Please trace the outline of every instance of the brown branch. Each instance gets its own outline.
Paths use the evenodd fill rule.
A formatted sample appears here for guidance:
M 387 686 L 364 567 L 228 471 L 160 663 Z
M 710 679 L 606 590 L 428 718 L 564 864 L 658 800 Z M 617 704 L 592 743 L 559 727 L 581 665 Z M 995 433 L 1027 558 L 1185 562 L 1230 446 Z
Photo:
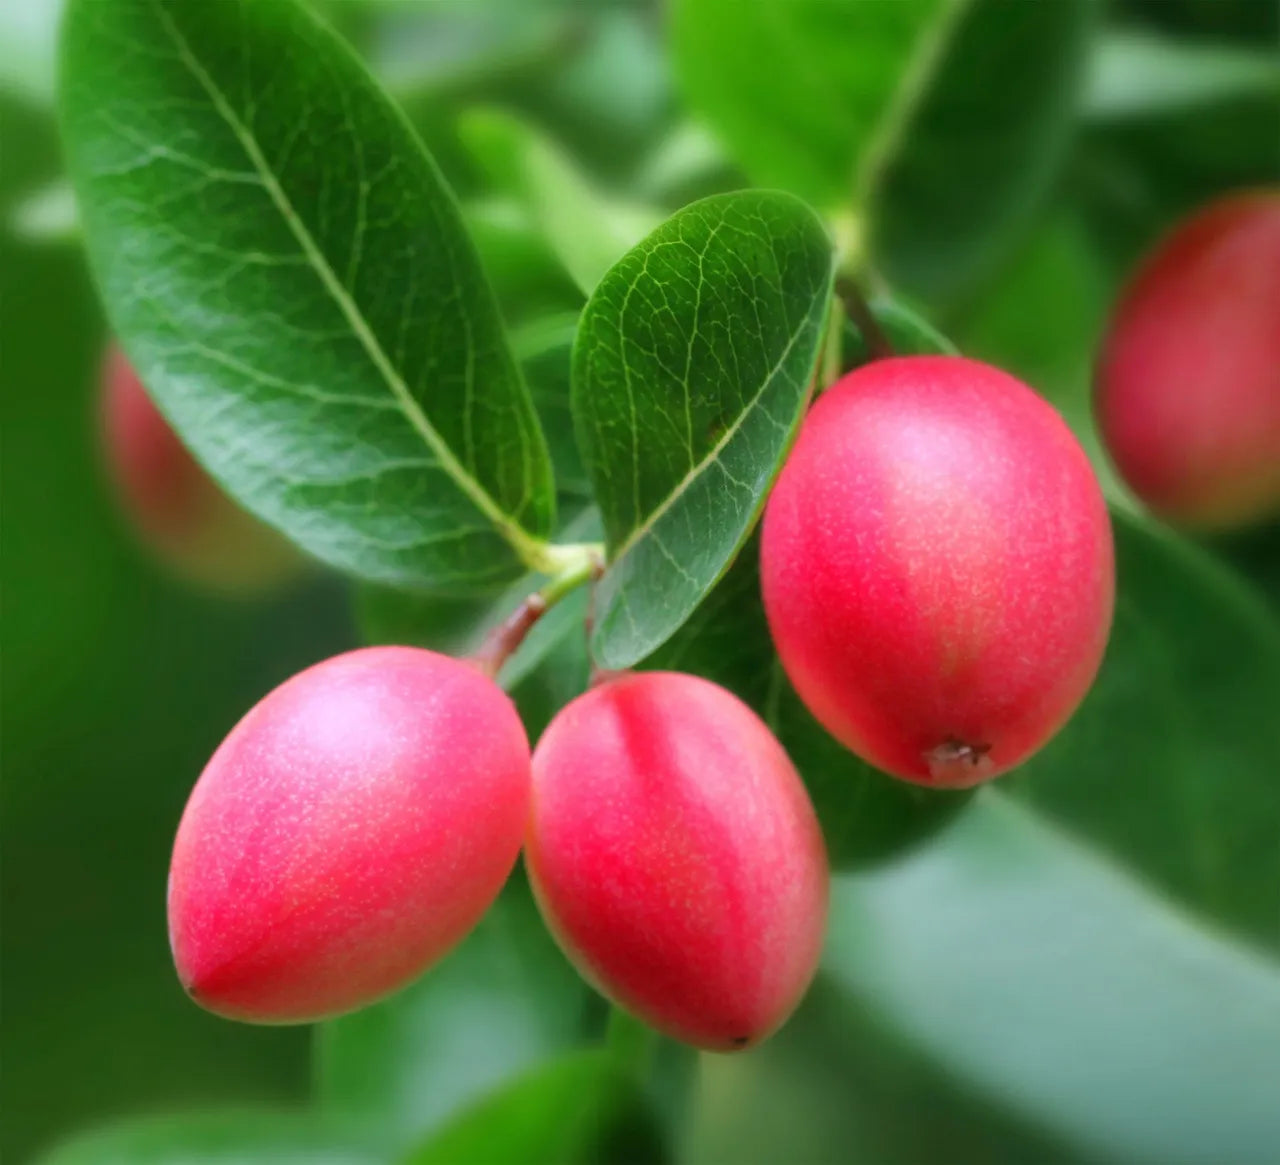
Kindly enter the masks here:
M 849 318 L 858 328 L 873 359 L 883 359 L 897 355 L 888 337 L 875 318 L 868 303 L 855 282 L 846 276 L 838 276 L 834 287 Z

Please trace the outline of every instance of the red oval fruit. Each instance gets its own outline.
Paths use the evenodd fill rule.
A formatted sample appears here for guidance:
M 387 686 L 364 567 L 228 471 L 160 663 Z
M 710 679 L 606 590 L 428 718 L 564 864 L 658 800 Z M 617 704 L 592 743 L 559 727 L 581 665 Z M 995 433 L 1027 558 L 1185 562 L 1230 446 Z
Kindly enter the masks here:
M 761 550 L 762 590 L 772 636 L 788 676 L 811 711 L 839 741 L 873 765 L 910 781 L 952 787 L 975 784 L 1020 763 L 1049 739 L 1083 699 L 1100 662 L 1110 626 L 1114 584 L 1113 548 L 1106 506 L 1086 456 L 1058 414 L 1026 386 L 995 368 L 959 357 L 921 356 L 879 360 L 848 375 L 818 399 L 766 507 Z
M 253 593 L 269 590 L 297 574 L 304 560 L 288 541 L 233 502 L 195 460 L 158 409 L 119 347 L 111 345 L 104 360 L 102 380 L 102 419 L 105 456 L 123 504 L 139 533 L 161 558 L 186 578 L 221 592 Z
M 543 915 L 569 958 L 601 992 L 664 1033 L 711 1051 L 740 1049 L 771 1034 L 793 1010 L 814 974 L 825 923 L 828 875 L 821 832 L 801 780 L 778 742 L 750 708 L 719 686 L 689 675 L 651 671 L 617 677 L 577 698 L 557 715 L 534 752 L 532 811 L 526 845 L 526 863 Z
M 192 793 L 178 830 L 171 865 L 168 904 L 170 938 L 179 977 L 194 1000 L 219 1015 L 254 1022 L 278 1023 L 314 1021 L 366 1005 L 406 984 L 452 948 L 471 929 L 498 894 L 518 855 L 528 809 L 531 761 L 525 731 L 509 699 L 493 682 L 467 663 L 407 646 L 356 650 L 313 666 L 272 691 L 244 717 L 214 754 Z
M 1095 404 L 1102 436 L 1124 480 L 1151 509 L 1175 522 L 1207 528 L 1242 525 L 1280 511 L 1280 189 L 1239 194 L 1219 200 L 1180 224 L 1148 257 L 1119 302 L 1097 366 Z

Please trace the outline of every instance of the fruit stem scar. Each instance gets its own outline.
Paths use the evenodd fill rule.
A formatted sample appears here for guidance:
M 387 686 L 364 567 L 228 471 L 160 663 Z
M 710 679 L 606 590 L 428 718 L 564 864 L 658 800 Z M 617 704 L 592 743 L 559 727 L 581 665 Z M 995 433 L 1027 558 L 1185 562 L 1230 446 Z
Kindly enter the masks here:
M 957 769 L 969 769 L 976 778 L 993 768 L 989 755 L 992 746 L 988 743 L 968 743 L 953 737 L 947 737 L 943 742 L 924 754 L 932 776 L 936 778 L 955 773 Z

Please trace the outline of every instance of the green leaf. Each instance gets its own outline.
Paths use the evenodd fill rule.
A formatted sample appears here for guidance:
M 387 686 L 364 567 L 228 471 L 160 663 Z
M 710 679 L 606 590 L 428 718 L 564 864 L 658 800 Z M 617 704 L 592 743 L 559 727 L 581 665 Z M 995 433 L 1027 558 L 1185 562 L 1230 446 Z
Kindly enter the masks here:
M 112 325 L 142 377 L 198 457 L 245 504 L 323 560 L 368 578 L 465 590 L 497 583 L 544 563 L 554 504 L 550 462 L 532 405 L 502 331 L 495 302 L 448 188 L 399 113 L 332 32 L 292 0 L 212 5 L 199 0 L 73 0 L 65 23 L 60 93 L 65 139 L 91 256 Z
M 906 97 L 908 82 L 931 57 L 955 6 L 953 0 L 903 0 L 893 3 L 833 3 L 829 0 L 678 0 L 671 15 L 676 76 L 691 107 L 709 121 L 755 183 L 788 188 L 826 211 L 847 205 L 852 200 L 858 163 L 897 103 Z
M 915 79 L 914 87 L 864 165 L 863 182 L 869 251 L 894 286 L 934 299 L 950 295 L 988 271 L 1049 189 L 1066 155 L 1096 15 L 1097 0 L 1060 0 L 1030 4 L 1020 0 L 967 0 L 948 29 L 944 45 Z
M 1116 513 L 1118 592 L 1116 618 L 1108 653 L 1094 690 L 1060 737 L 1001 786 L 1124 863 L 1187 909 L 1241 936 L 1280 952 L 1280 846 L 1276 846 L 1276 824 L 1280 819 L 1280 785 L 1275 775 L 1280 743 L 1280 622 L 1249 589 L 1191 544 Z
M 835 879 L 825 968 L 856 1004 L 968 1088 L 1066 1139 L 1089 1161 L 1186 1163 L 1271 1160 L 1280 1141 L 1280 1111 L 1273 1086 L 1280 1077 L 1280 970 L 1195 924 L 1115 866 L 990 789 L 936 842 L 903 861 L 867 874 Z M 1117 774 L 1111 798 L 1126 797 Z
M 618 1070 L 604 1050 L 574 1053 L 542 1065 L 471 1108 L 405 1159 L 405 1165 L 598 1165 L 609 1162 L 641 1161 L 655 1165 L 669 1159 L 660 1132 L 633 1079 Z
M 18 203 L 10 216 L 10 224 L 15 235 L 30 242 L 65 242 L 78 239 L 80 229 L 73 193 L 65 181 L 59 180 L 40 187 Z
M 980 794 L 952 826 L 899 863 L 836 881 L 826 967 L 855 1003 L 968 1089 L 1066 1138 L 1092 1160 L 1150 1161 L 1265 1160 L 1280 1141 L 1280 1118 L 1271 1083 L 1280 1076 L 1280 962 L 1261 953 L 1280 951 L 1280 852 L 1274 842 L 1280 802 L 1274 759 L 1280 749 L 1280 624 L 1252 593 L 1193 546 L 1116 515 L 1119 591 L 1115 632 L 1099 678 L 1085 704 L 1059 736 L 1021 770 Z
M 526 122 L 499 110 L 473 110 L 463 115 L 458 130 L 498 188 L 515 194 L 530 207 L 533 218 L 584 295 L 591 294 L 605 272 L 659 223 L 662 214 L 651 208 L 607 196 L 593 185 L 555 144 Z
M 543 1059 L 572 1045 L 582 1035 L 593 1001 L 585 985 L 560 954 L 538 916 L 525 880 L 517 875 L 472 934 L 444 962 L 411 987 L 381 1004 L 322 1025 L 318 1045 L 318 1099 L 325 1112 L 370 1121 L 390 1145 L 404 1148 Z
M 806 1165 L 924 1165 L 935 1162 L 950 1165 L 1061 1165 L 1084 1162 L 1034 1125 L 1001 1108 L 999 1099 L 979 1094 L 886 1027 L 878 1016 L 820 974 L 797 1012 L 779 1033 L 746 1056 L 704 1057 L 694 1119 L 686 1140 L 686 1160 L 698 1162 L 802 1162 Z
M 1170 112 L 1207 103 L 1230 102 L 1242 97 L 1280 93 L 1280 62 L 1273 51 L 1241 48 L 1219 43 L 1173 39 L 1134 30 L 1117 30 L 1100 39 L 1092 55 L 1084 105 L 1086 116 L 1100 121 Z
M 1060 411 L 1088 453 L 1109 501 L 1130 510 L 1137 508 L 1131 494 L 1118 478 L 1104 449 L 1094 421 L 1092 398 L 1093 355 L 1106 320 L 1104 315 L 1114 293 L 1095 242 L 1083 228 L 1078 215 L 1062 209 L 1047 217 L 1022 245 L 997 280 L 969 309 L 955 330 L 964 353 L 1003 368 L 1036 389 Z
M 127 1120 L 75 1137 L 40 1159 L 40 1165 L 385 1165 L 386 1159 L 355 1138 L 345 1126 L 334 1126 L 300 1114 L 239 1112 L 233 1110 Z
M 705 199 L 676 214 L 608 272 L 584 310 L 574 355 L 572 399 L 578 440 L 603 518 L 611 566 L 598 587 L 593 651 L 606 668 L 628 667 L 662 644 L 693 611 L 747 537 L 794 433 L 809 393 L 830 297 L 832 255 L 826 235 L 812 212 L 789 195 L 747 191 Z
M 759 539 L 753 537 L 716 588 L 683 627 L 644 663 L 647 668 L 689 672 L 704 676 L 729 689 L 754 708 L 780 740 L 803 777 L 822 826 L 831 864 L 838 869 L 854 868 L 882 860 L 919 842 L 953 817 L 969 798 L 969 793 L 928 790 L 889 777 L 871 768 L 831 738 L 809 713 L 789 683 L 774 650 L 760 594 L 758 561 Z
M 0 90 L 7 90 L 42 108 L 47 107 L 53 100 L 55 50 L 58 24 L 63 6 L 62 0 L 5 0 L 0 5 Z
M 1047 189 L 1064 157 L 1093 25 L 1096 0 L 1061 0 L 1032 4 L 1019 0 L 902 0 L 896 3 L 833 3 L 828 0 L 680 0 L 675 9 L 673 31 L 677 73 L 692 107 L 707 118 L 754 181 L 795 191 L 826 211 L 851 218 L 863 247 L 896 285 L 926 297 L 946 297 L 987 270 Z

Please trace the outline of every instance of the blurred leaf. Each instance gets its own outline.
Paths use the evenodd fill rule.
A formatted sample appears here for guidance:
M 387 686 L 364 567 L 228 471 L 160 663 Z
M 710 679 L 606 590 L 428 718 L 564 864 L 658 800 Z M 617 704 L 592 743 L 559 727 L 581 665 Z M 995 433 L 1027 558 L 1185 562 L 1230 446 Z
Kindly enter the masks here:
M 591 486 L 583 466 L 574 431 L 571 404 L 572 351 L 577 332 L 580 313 L 572 312 L 546 316 L 512 334 L 512 345 L 520 361 L 544 430 L 555 468 L 557 487 L 562 495 L 569 494 L 579 499 L 591 499 Z
M 651 208 L 607 197 L 593 186 L 566 155 L 536 129 L 512 115 L 495 110 L 474 110 L 464 115 L 459 127 L 463 139 L 478 157 L 494 185 L 514 193 L 530 206 L 532 217 L 581 291 L 589 296 L 603 275 L 620 257 L 659 224 L 662 215 Z
M 903 0 L 897 3 L 833 3 L 828 0 L 679 0 L 672 17 L 677 72 L 693 109 L 705 115 L 755 182 L 790 189 L 829 213 L 846 208 L 861 220 L 866 248 L 895 285 L 930 298 L 945 298 L 986 272 L 1047 190 L 1065 154 L 1098 0 Z
M 1222 44 L 1176 40 L 1134 30 L 1118 30 L 1099 40 L 1092 56 L 1084 105 L 1085 115 L 1100 120 L 1164 113 L 1211 102 L 1227 101 L 1258 93 L 1275 95 L 1280 89 L 1280 60 L 1274 50 L 1240 48 Z
M 1256 0 L 1115 0 L 1114 7 L 1119 18 L 1127 22 L 1140 21 L 1160 30 L 1210 40 L 1242 42 L 1255 45 L 1264 42 L 1275 43 L 1280 34 L 1280 5 Z
M 886 1027 L 878 1016 L 820 974 L 796 1014 L 778 1034 L 743 1056 L 704 1057 L 693 1124 L 684 1159 L 697 1162 L 802 1162 L 807 1165 L 1060 1165 L 1091 1160 L 1070 1152 L 1035 1126 L 1004 1109 L 996 1098 L 979 1094 Z
M 656 648 L 690 615 L 746 538 L 792 438 L 808 395 L 830 297 L 832 251 L 821 225 L 806 207 L 786 194 L 745 192 L 708 198 L 676 214 L 607 273 L 584 311 L 574 356 L 572 400 L 579 443 L 603 516 L 611 566 L 598 587 L 593 651 L 605 668 L 628 667 Z
M 755 183 L 792 190 L 825 211 L 848 205 L 852 198 L 858 164 L 890 111 L 906 98 L 907 79 L 920 71 L 958 6 L 953 0 L 904 0 L 894 3 L 833 3 L 827 0 L 677 0 L 672 11 L 672 39 L 676 76 L 693 110 L 706 118 Z
M 868 243 L 871 254 L 895 286 L 932 299 L 947 297 L 989 270 L 1050 187 L 1066 154 L 1098 7 L 1097 0 L 1054 0 L 1038 4 L 1017 0 L 969 0 L 960 9 L 929 68 L 912 78 L 913 91 L 864 163 L 863 186 L 868 204 Z
M 1252 954 L 1193 924 L 1137 881 L 990 789 L 936 841 L 905 860 L 864 875 L 840 877 L 834 884 L 826 969 L 860 1007 L 962 1081 L 972 1095 L 984 1096 L 1070 1140 L 1088 1161 L 1187 1163 L 1270 1161 L 1280 1140 L 1280 1111 L 1273 1086 L 1280 1077 L 1280 973 Z M 1118 793 L 1123 772 L 1117 772 L 1110 795 Z
M 0 90 L 6 90 L 39 106 L 48 106 L 53 100 L 57 30 L 63 7 L 63 0 L 3 0 L 0 4 Z
M 596 1165 L 637 1161 L 656 1164 L 669 1159 L 659 1131 L 632 1078 L 619 1071 L 605 1050 L 576 1052 L 540 1066 L 472 1107 L 405 1159 L 405 1165 Z
M 1168 894 L 1180 905 L 1248 939 L 1280 951 L 1280 784 L 1275 777 L 1280 741 L 1280 621 L 1240 582 L 1193 545 L 1116 513 L 1118 593 L 1115 626 L 1101 674 L 1081 709 L 1055 741 L 1000 787 L 1038 807 Z
M 1062 210 L 1046 218 L 984 294 L 971 304 L 954 330 L 965 353 L 1012 372 L 1047 398 L 1062 414 L 1089 455 L 1108 499 L 1126 509 L 1136 509 L 1134 500 L 1113 469 L 1096 428 L 1092 405 L 1093 362 L 1114 290 L 1095 243 L 1076 214 Z
M 1211 199 L 1241 188 L 1274 185 L 1280 172 L 1280 87 L 1223 97 L 1211 102 L 1169 108 L 1086 124 L 1072 162 L 1071 191 L 1098 243 L 1097 250 L 1113 278 L 1124 278 L 1163 232 Z
M 385 1002 L 321 1026 L 317 1046 L 318 1098 L 325 1111 L 370 1121 L 389 1145 L 402 1149 L 547 1057 L 568 1047 L 581 1037 L 591 1004 L 590 992 L 556 948 L 537 913 L 526 882 L 518 873 L 476 929 L 453 954 L 414 985 Z
M 78 239 L 80 228 L 73 192 L 65 180 L 57 180 L 38 189 L 19 202 L 13 210 L 10 221 L 13 232 L 22 239 L 33 242 L 64 242 Z
M 643 195 L 663 205 L 680 206 L 703 197 L 741 187 L 745 184 L 715 137 L 702 123 L 688 120 L 678 123 L 666 137 L 659 142 L 645 160 L 636 177 L 636 183 Z
M 91 253 L 112 323 L 142 377 L 198 456 L 246 504 L 320 558 L 365 577 L 462 589 L 508 580 L 537 559 L 553 518 L 552 470 L 533 408 L 504 338 L 497 310 L 452 197 L 401 117 L 339 40 L 292 0 L 233 5 L 184 0 L 74 1 L 65 30 L 61 101 L 68 151 Z
M 278 1113 L 251 1113 L 232 1110 L 129 1120 L 77 1137 L 40 1159 L 40 1165 L 385 1165 L 386 1158 L 353 1137 L 345 1127 L 323 1124 L 307 1116 Z
M 729 689 L 754 708 L 780 740 L 805 781 L 822 826 L 831 863 L 836 869 L 851 868 L 882 860 L 921 840 L 947 821 L 968 801 L 969 792 L 939 792 L 890 778 L 870 767 L 831 738 L 809 713 L 788 682 L 773 647 L 760 594 L 758 561 L 759 539 L 754 537 L 743 549 L 727 574 L 680 630 L 644 663 L 646 668 L 683 671 L 704 676 Z
M 1135 1161 L 1265 1160 L 1280 1142 L 1280 1116 L 1270 1083 L 1280 1077 L 1280 966 L 1227 937 L 1280 948 L 1280 851 L 1274 843 L 1280 803 L 1274 760 L 1280 747 L 1280 625 L 1248 591 L 1193 547 L 1116 516 L 1120 592 L 1112 644 L 1094 690 L 1063 732 L 1021 770 L 980 795 L 954 825 L 901 863 L 837 883 L 826 967 L 860 1005 L 974 1090 L 1061 1134 L 1095 1158 Z
M 380 78 L 400 99 L 415 102 L 473 88 L 537 65 L 557 53 L 571 31 L 570 14 L 554 5 L 516 0 L 487 0 L 479 5 L 472 0 L 433 0 L 428 6 L 411 0 L 378 0 L 382 16 L 371 37 L 370 59 Z
M 492 284 L 505 320 L 514 327 L 538 322 L 547 314 L 577 313 L 584 301 L 584 296 L 565 270 L 558 256 L 533 222 L 526 208 L 510 198 L 494 198 L 472 201 L 463 208 L 466 225 L 479 253 L 485 271 Z

